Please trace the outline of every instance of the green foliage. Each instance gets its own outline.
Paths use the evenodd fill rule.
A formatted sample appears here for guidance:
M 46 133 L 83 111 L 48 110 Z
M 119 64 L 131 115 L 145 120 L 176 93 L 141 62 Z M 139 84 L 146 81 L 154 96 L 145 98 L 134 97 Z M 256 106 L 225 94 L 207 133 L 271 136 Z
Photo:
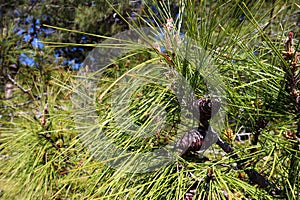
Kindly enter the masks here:
M 226 99 L 226 122 L 219 135 L 235 149 L 233 153 L 225 154 L 219 146 L 213 145 L 205 154 L 205 158 L 184 159 L 178 156 L 176 162 L 152 172 L 140 173 L 126 173 L 126 169 L 138 164 L 155 165 L 155 163 L 133 163 L 129 161 L 120 167 L 124 170 L 108 167 L 112 161 L 105 157 L 105 151 L 114 151 L 104 147 L 111 142 L 128 152 L 117 156 L 133 158 L 139 153 L 150 152 L 176 139 L 180 109 L 173 93 L 166 87 L 152 82 L 151 69 L 141 71 L 154 64 L 170 65 L 182 75 L 194 90 L 197 97 L 201 97 L 206 94 L 207 88 L 203 79 L 206 75 L 197 71 L 193 63 L 188 63 L 170 48 L 165 54 L 152 48 L 130 52 L 103 69 L 101 79 L 97 83 L 97 88 L 92 111 L 97 113 L 97 124 L 78 120 L 78 116 L 93 117 L 89 110 L 72 105 L 72 99 L 80 85 L 86 83 L 82 74 L 66 70 L 51 63 L 53 59 L 48 49 L 43 53 L 24 47 L 28 51 L 45 59 L 40 68 L 22 67 L 13 78 L 16 83 L 13 98 L 5 100 L 3 94 L 0 106 L 6 109 L 0 115 L 0 188 L 3 192 L 3 199 L 184 199 L 189 195 L 196 199 L 299 199 L 299 142 L 296 137 L 299 115 L 292 93 L 286 88 L 290 84 L 288 75 L 291 64 L 284 55 L 284 41 L 286 31 L 294 30 L 296 37 L 293 48 L 298 49 L 299 27 L 293 17 L 299 15 L 299 5 L 293 1 L 252 2 L 224 1 L 214 2 L 185 0 L 179 2 L 180 15 L 175 23 L 206 50 L 214 62 L 221 77 L 217 77 L 225 83 Z M 96 7 L 88 7 L 81 1 L 70 1 L 69 6 L 65 6 L 59 1 L 48 1 L 54 4 L 41 4 L 41 14 L 46 8 L 53 12 L 59 6 L 58 13 L 65 13 L 67 20 L 59 20 L 59 14 L 53 23 L 60 27 L 104 35 L 113 35 L 118 29 L 104 27 L 105 12 L 112 12 L 100 3 L 109 3 L 102 1 L 96 1 Z M 129 125 L 133 119 L 138 128 L 136 132 L 125 132 L 116 121 L 113 108 L 116 99 L 110 90 L 121 88 L 123 82 L 117 82 L 123 77 L 128 78 L 128 82 L 137 80 L 138 71 L 146 72 L 144 78 L 152 84 L 138 88 L 130 98 L 130 106 L 118 109 L 119 118 L 125 113 L 131 113 L 132 119 L 124 117 L 121 125 L 131 131 Z M 18 38 L 11 33 L 12 28 L 8 27 L 8 33 L 1 41 L 1 68 L 17 63 L 16 57 L 21 52 L 16 43 Z M 141 18 L 140 22 L 152 27 L 156 24 L 165 24 L 170 15 L 171 6 L 161 3 L 159 11 L 162 18 L 150 24 Z M 252 181 L 249 170 L 254 169 L 269 180 L 272 186 L 264 187 Z M 167 111 L 167 126 L 163 129 L 158 129 L 163 122 L 151 123 L 162 111 L 155 109 L 157 104 Z M 99 145 L 95 151 L 82 144 L 82 132 L 91 139 L 99 141 Z M 62 41 L 74 42 L 69 38 L 77 31 L 69 30 L 56 40 L 60 45 Z M 252 133 L 250 141 L 237 141 L 238 134 L 243 130 Z M 115 12 L 126 12 L 118 0 Z M 153 130 L 161 130 L 150 137 L 140 137 Z M 149 16 L 158 16 L 145 5 L 145 9 Z M 126 26 L 137 29 L 139 23 L 129 22 Z M 243 168 L 237 168 L 238 161 L 243 161 Z M 279 193 L 273 194 L 270 187 L 278 189 Z M 125 96 L 120 95 L 117 100 L 124 100 L 127 96 L 121 92 Z M 101 134 L 93 135 L 93 130 L 101 130 Z M 81 73 L 90 71 L 87 66 Z M 299 82 L 295 88 L 299 93 Z M 3 69 L 1 76 L 7 76 Z M 239 160 L 233 159 L 237 153 Z
M 114 35 L 127 27 L 126 23 L 121 20 L 115 22 L 113 15 L 116 12 L 120 12 L 121 15 L 127 16 L 127 12 L 131 9 L 128 0 L 116 0 L 112 1 L 100 0 L 91 1 L 73 0 L 66 3 L 62 0 L 48 0 L 44 1 L 19 1 L 11 3 L 7 3 L 1 4 L 2 14 L 4 17 L 0 21 L 0 27 L 5 27 L 7 21 L 15 21 L 22 20 L 22 27 L 29 27 L 25 20 L 31 14 L 35 19 L 39 19 L 42 24 L 54 25 L 59 27 L 63 27 L 68 29 L 92 33 L 100 35 Z M 54 41 L 73 42 L 77 43 L 80 41 L 80 37 L 75 34 L 68 34 L 60 33 L 49 37 L 50 41 L 56 40 Z M 90 43 L 96 43 L 100 41 L 97 37 L 88 39 Z

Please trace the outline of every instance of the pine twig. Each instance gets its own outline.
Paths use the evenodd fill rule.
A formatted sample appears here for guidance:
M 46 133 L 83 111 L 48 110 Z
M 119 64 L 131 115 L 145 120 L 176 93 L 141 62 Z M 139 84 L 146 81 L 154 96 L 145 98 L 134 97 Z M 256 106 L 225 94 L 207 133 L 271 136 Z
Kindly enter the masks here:
M 25 89 L 11 77 L 10 74 L 7 73 L 6 76 L 10 82 L 11 82 L 15 85 L 20 89 L 21 89 L 22 92 L 29 94 L 30 90 L 30 89 L 27 90 Z

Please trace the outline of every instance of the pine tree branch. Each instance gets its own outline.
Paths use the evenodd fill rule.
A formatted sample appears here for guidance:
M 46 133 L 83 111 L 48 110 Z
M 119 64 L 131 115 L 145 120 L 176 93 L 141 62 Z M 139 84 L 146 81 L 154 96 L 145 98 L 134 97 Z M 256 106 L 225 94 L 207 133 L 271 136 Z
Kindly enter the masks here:
M 30 90 L 30 89 L 27 90 L 25 89 L 12 78 L 10 74 L 7 73 L 6 76 L 10 82 L 11 82 L 15 85 L 20 89 L 21 89 L 22 92 L 29 94 Z

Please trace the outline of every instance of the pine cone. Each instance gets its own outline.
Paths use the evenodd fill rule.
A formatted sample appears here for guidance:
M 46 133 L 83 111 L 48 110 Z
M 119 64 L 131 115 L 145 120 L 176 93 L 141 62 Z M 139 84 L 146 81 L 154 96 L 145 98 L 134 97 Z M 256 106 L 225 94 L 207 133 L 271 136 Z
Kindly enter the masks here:
M 219 98 L 215 98 L 208 96 L 209 97 L 204 97 L 197 100 L 196 104 L 199 109 L 200 115 L 200 119 L 199 119 L 202 124 L 206 121 L 210 120 L 212 116 L 213 116 L 219 111 L 221 104 L 221 99 Z

